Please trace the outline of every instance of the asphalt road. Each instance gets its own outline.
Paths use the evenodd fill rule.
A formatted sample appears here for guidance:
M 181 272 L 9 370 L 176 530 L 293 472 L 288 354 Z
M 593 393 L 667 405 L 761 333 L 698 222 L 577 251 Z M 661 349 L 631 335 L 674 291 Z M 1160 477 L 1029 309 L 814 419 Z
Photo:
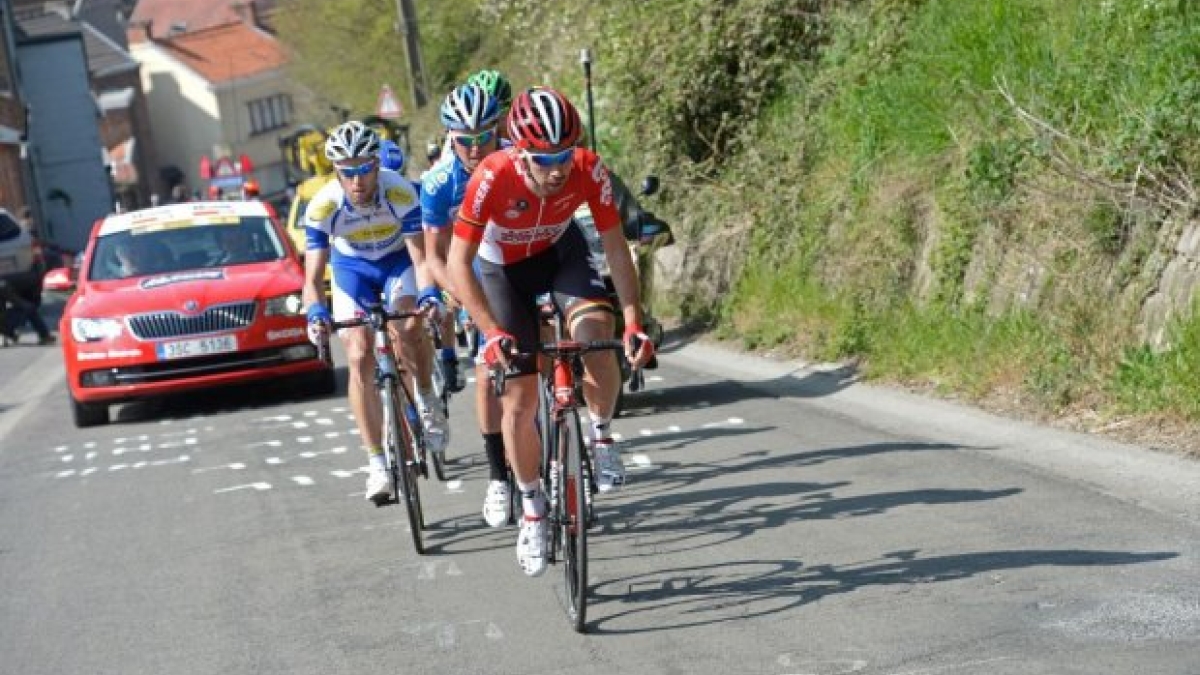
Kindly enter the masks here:
M 591 536 L 592 602 L 587 636 L 572 633 L 562 608 L 560 569 L 530 580 L 515 565 L 515 529 L 489 530 L 478 515 L 487 475 L 467 395 L 454 400 L 451 482 L 423 484 L 431 554 L 413 554 L 399 507 L 374 508 L 362 499 L 364 463 L 343 397 L 308 397 L 287 383 L 121 407 L 113 425 L 83 432 L 71 426 L 58 350 L 24 345 L 0 351 L 0 673 L 26 675 L 473 673 L 798 674 L 1200 674 L 1200 471 L 1196 464 L 1147 451 L 1001 420 L 962 408 L 856 384 L 843 372 L 800 369 L 694 345 L 675 345 L 615 427 L 624 437 L 631 482 L 621 494 L 601 497 L 602 527 Z

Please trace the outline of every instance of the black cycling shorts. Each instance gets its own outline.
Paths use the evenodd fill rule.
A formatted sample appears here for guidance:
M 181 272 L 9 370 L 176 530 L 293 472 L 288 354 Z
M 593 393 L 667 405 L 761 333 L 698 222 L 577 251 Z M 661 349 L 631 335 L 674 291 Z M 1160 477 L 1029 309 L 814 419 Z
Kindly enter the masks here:
M 534 351 L 539 341 L 540 323 L 537 297 L 549 293 L 564 316 L 570 316 L 572 308 L 581 301 L 601 306 L 609 312 L 613 311 L 606 287 L 598 271 L 592 264 L 588 244 L 578 225 L 573 222 L 552 247 L 528 259 L 507 265 L 498 264 L 479 259 L 481 285 L 494 317 L 502 329 L 515 337 L 518 351 L 528 356 L 516 358 L 509 369 L 512 375 L 536 374 L 536 360 L 528 354 Z

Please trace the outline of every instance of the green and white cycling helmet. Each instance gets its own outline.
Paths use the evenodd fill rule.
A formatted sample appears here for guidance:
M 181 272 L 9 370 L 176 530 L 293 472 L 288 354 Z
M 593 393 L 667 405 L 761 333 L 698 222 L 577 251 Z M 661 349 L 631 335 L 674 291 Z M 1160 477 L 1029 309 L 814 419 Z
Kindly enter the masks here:
M 502 110 L 510 107 L 512 102 L 512 89 L 508 80 L 499 71 L 485 69 L 475 73 L 468 78 L 467 83 L 477 85 L 498 101 Z

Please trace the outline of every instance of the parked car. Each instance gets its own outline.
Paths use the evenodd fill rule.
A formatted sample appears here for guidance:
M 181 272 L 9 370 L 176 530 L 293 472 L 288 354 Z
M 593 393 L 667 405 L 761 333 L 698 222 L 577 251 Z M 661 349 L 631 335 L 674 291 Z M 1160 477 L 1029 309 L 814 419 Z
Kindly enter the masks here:
M 95 224 L 78 270 L 60 267 L 47 273 L 45 281 L 48 290 L 75 284 L 59 324 L 74 422 L 79 428 L 108 423 L 110 404 L 210 387 L 298 376 L 308 380 L 314 393 L 331 393 L 335 385 L 333 371 L 307 339 L 301 295 L 303 272 L 300 260 L 282 227 L 271 219 L 261 202 L 187 202 L 108 216 Z

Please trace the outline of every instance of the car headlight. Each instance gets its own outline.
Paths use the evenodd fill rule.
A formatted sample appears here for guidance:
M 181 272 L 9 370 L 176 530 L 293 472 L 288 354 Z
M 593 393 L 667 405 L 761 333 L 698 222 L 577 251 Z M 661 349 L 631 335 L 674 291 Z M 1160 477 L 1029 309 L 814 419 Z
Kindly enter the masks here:
M 291 293 L 286 295 L 271 298 L 266 300 L 264 308 L 266 316 L 276 316 L 280 315 L 291 316 L 302 314 L 303 310 L 303 302 L 300 293 Z
M 107 318 L 71 318 L 71 330 L 72 336 L 77 343 L 94 342 L 106 339 L 112 339 L 120 336 L 123 330 L 121 320 Z

